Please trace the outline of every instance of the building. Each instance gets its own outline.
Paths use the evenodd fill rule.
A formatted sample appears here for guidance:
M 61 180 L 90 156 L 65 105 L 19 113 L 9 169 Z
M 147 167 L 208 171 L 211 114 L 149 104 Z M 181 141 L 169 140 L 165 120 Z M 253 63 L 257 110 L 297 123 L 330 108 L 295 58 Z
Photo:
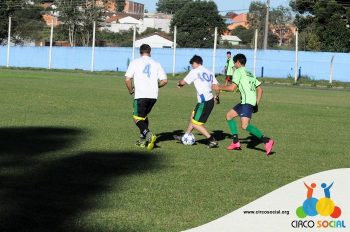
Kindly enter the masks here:
M 228 27 L 227 26 L 228 31 L 232 31 L 233 30 L 239 26 L 241 26 L 248 29 L 249 27 L 248 19 L 248 15 L 247 13 L 243 13 L 238 15 L 233 14 L 233 17 L 229 19 L 231 19 L 232 20 Z
M 135 47 L 139 47 L 143 44 L 147 44 L 151 46 L 151 48 L 173 48 L 174 44 L 173 41 L 167 38 L 157 34 L 154 35 L 142 38 L 139 39 L 135 41 Z
M 143 19 L 139 18 L 136 18 L 132 15 L 124 13 L 117 13 L 112 16 L 107 18 L 103 27 L 104 30 L 108 30 L 117 33 L 123 31 L 127 31 L 131 29 L 136 26 L 138 32 L 141 33 L 147 30 L 147 28 L 153 28 L 161 31 L 166 33 L 170 33 L 170 24 L 172 15 L 162 14 L 147 14 Z
M 142 22 L 142 27 L 140 31 L 141 33 L 147 29 L 148 28 L 152 28 L 157 29 L 163 32 L 170 33 L 170 25 L 172 17 L 172 15 L 161 13 L 148 13 L 146 14 L 145 14 L 143 19 Z
M 143 17 L 145 6 L 144 8 L 144 4 L 132 1 L 126 0 L 124 2 L 124 8 L 122 12 L 137 18 Z M 107 2 L 101 0 L 97 0 L 96 3 L 99 6 L 105 8 L 107 12 L 113 13 L 117 13 L 118 12 L 118 8 L 115 0 L 110 0 Z
M 139 15 L 143 15 L 144 13 L 144 4 L 126 0 L 125 2 L 124 11 L 122 11 L 128 14 Z
M 61 25 L 62 23 L 62 22 L 58 20 L 57 16 L 50 14 L 43 14 L 42 17 L 44 21 L 47 24 L 45 25 L 51 26 L 52 24 L 53 21 L 53 26 L 55 27 Z
M 123 31 L 127 31 L 131 29 L 133 29 L 133 28 L 135 25 L 138 31 L 142 26 L 142 21 L 133 17 L 130 16 L 124 13 L 121 14 L 117 13 L 116 15 L 106 19 L 105 22 L 103 29 L 106 30 L 116 33 L 122 32 Z
M 243 41 L 239 38 L 240 37 L 229 35 L 222 35 L 221 38 L 220 43 L 223 44 L 224 42 L 228 42 L 230 44 L 234 46 L 239 45 L 241 44 L 239 43 Z
M 143 22 L 130 16 L 127 16 L 125 17 L 118 19 L 118 17 L 112 18 L 106 20 L 106 24 L 104 28 L 112 32 L 117 33 L 121 32 L 122 31 L 127 31 L 133 28 L 135 25 L 138 30 Z

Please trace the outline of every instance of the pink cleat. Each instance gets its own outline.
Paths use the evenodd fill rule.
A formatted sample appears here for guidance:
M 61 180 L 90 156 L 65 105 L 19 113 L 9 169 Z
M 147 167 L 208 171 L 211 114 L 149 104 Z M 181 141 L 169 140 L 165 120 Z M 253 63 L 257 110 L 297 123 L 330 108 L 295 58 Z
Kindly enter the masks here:
M 269 156 L 272 150 L 274 143 L 275 142 L 271 139 L 268 141 L 269 142 L 264 145 L 265 147 L 266 152 L 267 156 Z
M 232 142 L 227 148 L 227 150 L 241 150 L 240 142 L 234 143 Z

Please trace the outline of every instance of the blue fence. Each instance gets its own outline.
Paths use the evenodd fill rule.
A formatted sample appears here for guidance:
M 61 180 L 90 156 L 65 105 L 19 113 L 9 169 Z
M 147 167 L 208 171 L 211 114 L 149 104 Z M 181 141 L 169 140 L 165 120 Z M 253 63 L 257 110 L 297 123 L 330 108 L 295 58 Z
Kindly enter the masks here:
M 302 75 L 306 75 L 315 80 L 325 79 L 329 79 L 331 57 L 335 55 L 334 64 L 334 80 L 346 81 L 350 82 L 350 53 L 305 52 L 299 52 L 299 68 Z M 263 70 L 264 77 L 281 77 L 294 76 L 294 71 L 295 53 L 291 51 L 267 50 L 259 50 L 257 54 L 257 77 L 261 76 Z M 91 48 L 85 47 L 53 47 L 52 54 L 52 68 L 59 69 L 76 69 L 91 70 Z M 101 71 L 108 70 L 117 71 L 125 71 L 132 56 L 132 48 L 97 47 L 95 50 L 95 60 L 94 71 Z M 10 67 L 27 67 L 48 68 L 49 47 L 22 47 L 18 46 L 10 48 Z M 187 70 L 189 66 L 188 60 L 195 54 L 201 55 L 204 61 L 204 65 L 211 69 L 212 65 L 212 49 L 199 49 L 177 48 L 176 67 L 176 72 L 182 72 Z M 173 50 L 168 48 L 161 49 L 152 49 L 152 56 L 155 60 L 159 61 L 168 73 L 172 73 L 172 58 Z M 220 73 L 225 63 L 227 49 L 218 49 L 216 57 L 216 73 Z M 252 70 L 253 66 L 253 50 L 232 50 L 233 54 L 240 53 L 244 53 L 248 59 L 247 67 Z M 0 45 L 0 66 L 6 66 L 6 56 L 7 48 Z M 136 56 L 138 56 L 138 50 L 136 49 Z

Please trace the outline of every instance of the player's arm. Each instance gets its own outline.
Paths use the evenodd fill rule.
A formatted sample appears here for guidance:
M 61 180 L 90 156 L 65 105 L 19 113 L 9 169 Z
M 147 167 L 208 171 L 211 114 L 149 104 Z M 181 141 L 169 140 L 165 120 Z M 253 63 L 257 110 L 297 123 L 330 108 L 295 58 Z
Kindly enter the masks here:
M 258 105 L 261 100 L 263 95 L 263 88 L 260 86 L 259 85 L 256 89 L 256 94 L 257 92 L 256 96 L 257 94 L 257 103 Z
M 186 81 L 183 79 L 179 81 L 177 85 L 179 88 L 180 88 L 186 85 Z
M 158 87 L 161 88 L 165 86 L 168 82 L 168 81 L 169 80 L 165 79 L 158 82 Z
M 132 95 L 134 92 L 134 90 L 132 82 L 132 78 L 128 77 L 126 77 L 125 80 L 125 84 L 128 90 L 130 95 Z
M 216 92 L 217 91 L 221 91 L 232 92 L 236 91 L 236 90 L 238 86 L 234 83 L 230 84 L 232 85 L 224 86 L 218 85 L 216 90 L 214 87 L 213 85 L 213 88 Z
M 157 72 L 159 82 L 158 83 L 158 88 L 161 88 L 165 86 L 168 82 L 166 74 L 164 70 L 160 64 L 158 64 L 159 68 L 158 66 L 158 74 Z

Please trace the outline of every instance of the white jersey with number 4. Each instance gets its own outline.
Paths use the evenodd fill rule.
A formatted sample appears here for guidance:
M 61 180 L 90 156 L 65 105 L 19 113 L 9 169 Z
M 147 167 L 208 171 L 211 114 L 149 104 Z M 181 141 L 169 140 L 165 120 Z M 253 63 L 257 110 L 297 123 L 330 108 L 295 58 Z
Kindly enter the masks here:
M 166 74 L 160 64 L 152 59 L 148 56 L 143 56 L 134 60 L 130 63 L 125 76 L 127 78 L 133 78 L 134 80 L 135 95 L 135 99 L 145 98 L 158 99 L 158 91 L 159 89 L 158 84 L 158 80 L 163 80 L 167 79 Z
M 184 81 L 188 84 L 194 83 L 197 93 L 197 98 L 199 103 L 204 102 L 210 100 L 214 97 L 212 91 L 212 85 L 214 84 L 218 84 L 218 82 L 216 79 L 214 74 L 206 68 L 202 66 L 199 66 L 198 68 L 192 69 L 184 79 Z

